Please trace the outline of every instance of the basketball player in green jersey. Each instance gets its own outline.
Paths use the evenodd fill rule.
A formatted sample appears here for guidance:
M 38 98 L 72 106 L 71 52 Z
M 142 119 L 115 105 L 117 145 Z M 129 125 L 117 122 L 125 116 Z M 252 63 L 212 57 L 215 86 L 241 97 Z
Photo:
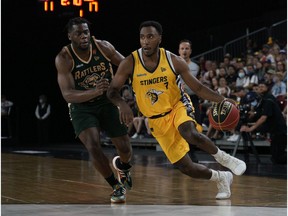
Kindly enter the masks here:
M 128 124 L 133 120 L 133 114 L 130 108 L 121 97 L 120 90 L 122 86 L 129 77 L 131 79 L 133 89 L 139 109 L 148 119 L 152 135 L 156 138 L 162 149 L 171 163 L 178 167 L 181 172 L 193 178 L 201 178 L 217 182 L 218 192 L 215 199 L 228 199 L 231 195 L 230 187 L 234 177 L 230 171 L 218 171 L 208 168 L 201 164 L 194 163 L 188 155 L 189 148 L 189 144 L 197 144 L 197 147 L 211 154 L 219 163 L 228 168 L 236 175 L 242 175 L 246 169 L 246 163 L 234 157 L 233 157 L 216 147 L 215 145 L 208 137 L 197 131 L 199 127 L 191 114 L 191 101 L 187 100 L 188 96 L 181 87 L 180 75 L 191 90 L 193 90 L 199 97 L 218 103 L 227 99 L 201 84 L 189 71 L 187 63 L 180 57 L 164 49 L 159 47 L 162 39 L 162 28 L 161 24 L 155 21 L 145 21 L 140 26 L 140 40 L 141 48 L 133 52 L 121 62 L 107 92 L 108 98 L 120 109 L 120 116 L 123 123 Z
M 76 135 L 83 143 L 87 149 L 95 169 L 103 176 L 113 189 L 111 200 L 112 203 L 120 203 L 125 202 L 126 196 L 126 189 L 131 189 L 132 185 L 132 180 L 130 174 L 132 150 L 129 137 L 127 134 L 127 129 L 126 125 L 120 123 L 118 108 L 110 102 L 106 95 L 106 91 L 113 76 L 112 64 L 117 66 L 124 58 L 109 42 L 102 40 L 97 40 L 94 36 L 90 36 L 89 23 L 86 19 L 78 17 L 70 20 L 67 25 L 68 39 L 72 42 L 63 48 L 56 57 L 55 62 L 58 74 L 58 83 L 63 96 L 69 106 L 69 113 Z M 101 149 L 100 136 L 100 130 L 104 130 L 116 147 L 119 155 L 114 158 L 112 163 L 118 174 L 118 180 L 115 178 L 106 156 Z

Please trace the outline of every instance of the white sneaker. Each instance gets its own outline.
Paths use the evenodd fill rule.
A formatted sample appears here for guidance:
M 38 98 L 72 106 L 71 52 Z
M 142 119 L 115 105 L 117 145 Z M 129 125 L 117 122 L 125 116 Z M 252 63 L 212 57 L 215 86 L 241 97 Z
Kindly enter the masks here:
M 228 168 L 236 175 L 242 175 L 246 170 L 246 164 L 245 162 L 234 157 L 230 155 L 223 151 L 222 152 L 221 157 L 217 158 L 215 156 L 215 160 L 222 165 Z
M 138 133 L 136 133 L 130 138 L 134 139 L 138 137 Z
M 236 134 L 234 134 L 228 138 L 227 141 L 236 142 L 239 138 L 240 135 Z
M 226 199 L 230 198 L 231 194 L 231 192 L 230 187 L 233 181 L 233 176 L 231 172 L 217 171 L 219 172 L 219 176 L 220 180 L 215 183 L 217 183 L 218 193 L 216 196 L 216 199 Z
M 235 134 L 230 135 L 227 139 L 228 142 L 233 136 L 234 138 Z

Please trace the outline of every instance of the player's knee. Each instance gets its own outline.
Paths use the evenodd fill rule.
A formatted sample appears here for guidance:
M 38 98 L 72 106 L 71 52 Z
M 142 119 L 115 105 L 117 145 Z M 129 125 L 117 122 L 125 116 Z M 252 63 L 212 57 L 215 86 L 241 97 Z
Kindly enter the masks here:
M 130 145 L 126 143 L 122 145 L 121 146 L 121 147 L 117 149 L 122 153 L 125 154 L 131 154 L 132 150 L 131 145 Z
M 132 148 L 130 143 L 129 138 L 123 137 L 122 138 L 118 138 L 112 139 L 113 144 L 115 145 L 118 150 L 119 151 L 124 154 L 128 154 L 132 152 Z
M 186 122 L 179 126 L 179 131 L 182 137 L 189 143 L 195 143 L 195 141 L 199 141 L 201 138 L 201 136 L 197 130 L 194 124 L 195 123 L 188 122 Z
M 190 133 L 188 134 L 186 139 L 188 143 L 193 144 L 197 144 L 202 142 L 202 136 L 199 132 L 195 130 L 196 131 L 192 130 L 194 131 L 190 131 Z

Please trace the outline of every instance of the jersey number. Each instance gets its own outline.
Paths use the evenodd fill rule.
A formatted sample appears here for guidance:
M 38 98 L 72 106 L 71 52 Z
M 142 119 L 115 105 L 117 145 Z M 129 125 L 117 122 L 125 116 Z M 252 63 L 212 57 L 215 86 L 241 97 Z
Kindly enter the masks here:
M 166 88 L 167 90 L 168 88 L 168 82 L 164 82 L 164 84 Z

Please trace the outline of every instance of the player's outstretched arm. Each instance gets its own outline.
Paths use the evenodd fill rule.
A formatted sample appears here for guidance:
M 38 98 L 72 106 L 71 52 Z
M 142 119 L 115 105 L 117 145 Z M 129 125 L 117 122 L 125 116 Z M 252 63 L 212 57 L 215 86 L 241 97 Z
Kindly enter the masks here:
M 131 55 L 127 57 L 120 63 L 120 64 L 113 79 L 112 80 L 109 87 L 107 91 L 107 96 L 110 100 L 113 103 L 119 108 L 120 116 L 120 121 L 125 124 L 127 125 L 131 122 L 133 121 L 133 113 L 130 107 L 124 100 L 120 94 L 120 91 L 123 86 L 127 80 L 128 79 L 129 79 L 132 73 L 133 69 L 133 60 Z

